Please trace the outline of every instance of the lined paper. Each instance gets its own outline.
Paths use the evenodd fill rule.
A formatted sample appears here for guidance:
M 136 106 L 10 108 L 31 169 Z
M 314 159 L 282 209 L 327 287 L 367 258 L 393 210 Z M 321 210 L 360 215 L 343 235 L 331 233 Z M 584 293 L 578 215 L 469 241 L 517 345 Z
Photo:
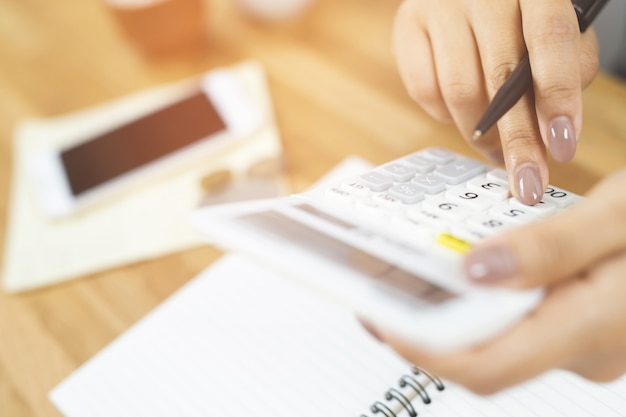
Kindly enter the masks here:
M 50 399 L 66 417 L 209 416 L 349 416 L 372 415 L 368 407 L 375 401 L 384 401 L 384 393 L 409 371 L 410 365 L 385 346 L 372 339 L 362 328 L 351 313 L 300 287 L 294 282 L 272 274 L 239 255 L 225 255 L 71 375 L 51 392 Z M 445 392 L 437 393 L 431 386 L 432 404 L 424 405 L 417 398 L 414 402 L 420 416 L 444 417 L 501 416 L 626 416 L 626 378 L 604 385 L 593 384 L 563 372 L 552 372 L 532 382 L 489 398 L 477 397 L 460 387 L 447 383 Z M 399 410 L 403 407 L 393 400 L 389 404 Z

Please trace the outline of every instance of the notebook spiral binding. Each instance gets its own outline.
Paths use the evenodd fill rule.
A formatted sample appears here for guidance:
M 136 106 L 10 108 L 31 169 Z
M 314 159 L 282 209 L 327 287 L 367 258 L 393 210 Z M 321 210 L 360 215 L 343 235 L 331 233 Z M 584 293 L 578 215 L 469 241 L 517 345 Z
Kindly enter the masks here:
M 376 401 L 370 406 L 370 410 L 374 415 L 379 414 L 385 417 L 398 417 L 399 413 L 406 411 L 409 417 L 417 417 L 418 413 L 414 406 L 414 401 L 418 396 L 423 404 L 430 404 L 432 401 L 427 389 L 432 385 L 439 391 L 443 391 L 445 387 L 440 379 L 426 371 L 414 365 L 411 369 L 411 374 L 403 375 L 398 382 L 399 389 L 395 387 L 389 388 L 384 395 L 384 401 Z M 361 417 L 369 417 L 362 413 Z

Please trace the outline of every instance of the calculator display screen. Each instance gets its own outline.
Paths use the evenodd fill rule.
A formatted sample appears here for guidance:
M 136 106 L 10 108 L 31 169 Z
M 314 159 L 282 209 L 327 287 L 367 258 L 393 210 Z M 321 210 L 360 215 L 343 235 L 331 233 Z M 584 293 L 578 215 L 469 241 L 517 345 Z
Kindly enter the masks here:
M 456 295 L 416 275 L 400 269 L 384 260 L 363 251 L 307 225 L 299 222 L 277 211 L 270 210 L 246 214 L 238 219 L 246 225 L 273 237 L 297 245 L 318 256 L 344 267 L 348 266 L 362 275 L 376 282 L 417 299 L 426 305 L 438 304 L 456 297 Z M 335 225 L 348 228 L 355 227 L 348 223 L 335 219 L 329 220 L 336 220 Z

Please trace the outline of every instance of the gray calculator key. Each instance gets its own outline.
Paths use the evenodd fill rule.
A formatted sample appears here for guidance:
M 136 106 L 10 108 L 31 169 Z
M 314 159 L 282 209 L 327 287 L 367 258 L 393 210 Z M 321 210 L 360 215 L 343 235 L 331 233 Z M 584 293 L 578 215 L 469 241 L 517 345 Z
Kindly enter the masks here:
M 436 168 L 436 163 L 420 155 L 416 154 L 407 157 L 403 160 L 415 168 L 417 172 L 423 174 L 428 173 L 432 171 Z
M 371 190 L 376 192 L 385 191 L 393 185 L 393 180 L 391 177 L 387 176 L 375 171 L 373 171 L 362 175 L 357 178 L 359 182 L 367 187 Z
M 388 193 L 393 197 L 401 201 L 405 204 L 414 204 L 424 199 L 424 193 L 423 189 L 416 184 L 412 183 L 404 183 L 393 186 L 389 189 Z
M 487 168 L 484 164 L 469 158 L 462 157 L 449 164 L 438 168 L 434 171 L 434 175 L 449 184 L 454 185 L 459 184 L 472 178 L 482 173 Z
M 395 162 L 383 166 L 381 169 L 385 175 L 391 176 L 395 181 L 400 182 L 404 182 L 408 181 L 415 176 L 417 169 Z
M 450 151 L 444 149 L 438 148 L 429 148 L 421 152 L 422 156 L 440 165 L 446 164 L 451 162 L 455 160 L 457 156 L 456 154 Z
M 424 175 L 413 178 L 412 182 L 416 184 L 422 188 L 426 194 L 438 194 L 446 189 L 446 183 L 441 179 L 436 177 L 431 174 Z

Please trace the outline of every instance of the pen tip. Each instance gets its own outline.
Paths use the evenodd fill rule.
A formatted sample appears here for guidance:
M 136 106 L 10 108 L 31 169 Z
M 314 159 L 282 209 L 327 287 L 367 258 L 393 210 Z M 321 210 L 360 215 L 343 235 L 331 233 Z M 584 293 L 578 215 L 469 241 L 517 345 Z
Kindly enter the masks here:
M 483 132 L 480 130 L 475 130 L 473 134 L 473 139 L 474 141 L 480 138 L 481 137 Z

